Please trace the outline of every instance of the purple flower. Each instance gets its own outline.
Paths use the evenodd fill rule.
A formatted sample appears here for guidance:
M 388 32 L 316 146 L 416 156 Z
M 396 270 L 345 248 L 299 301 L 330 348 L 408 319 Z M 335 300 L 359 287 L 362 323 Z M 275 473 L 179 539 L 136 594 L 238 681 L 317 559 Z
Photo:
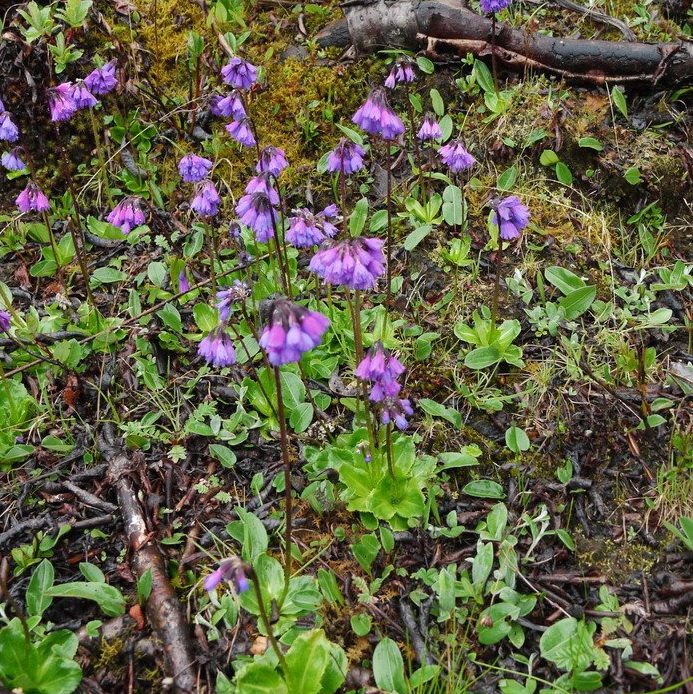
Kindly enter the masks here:
M 470 167 L 477 161 L 465 148 L 461 140 L 457 139 L 449 142 L 448 144 L 439 148 L 438 154 L 442 162 L 448 166 L 453 171 L 460 171 Z
M 5 311 L 0 310 L 0 332 L 7 332 L 10 328 L 10 324 L 11 314 Z
M 237 593 L 244 592 L 249 589 L 249 583 L 242 563 L 236 556 L 220 561 L 219 568 L 205 578 L 204 585 L 205 590 L 209 591 L 213 590 L 221 583 L 226 580 L 231 581 Z
M 406 370 L 403 364 L 381 345 L 378 341 L 368 352 L 355 371 L 356 376 L 364 380 L 374 382 L 369 398 L 377 403 L 383 399 L 396 397 L 402 386 L 397 382 L 397 378 Z
M 529 219 L 529 211 L 527 207 L 521 203 L 520 199 L 516 196 L 510 196 L 498 201 L 492 201 L 491 206 L 495 209 L 494 222 L 499 228 L 500 232 L 500 238 L 504 240 L 513 240 L 519 238 L 523 229 L 528 225 Z
M 239 89 L 248 89 L 257 81 L 257 67 L 239 57 L 235 57 L 230 59 L 229 63 L 222 68 L 221 73 L 225 82 Z
M 258 192 L 262 192 L 268 196 L 272 205 L 278 205 L 280 201 L 278 192 L 273 185 L 273 175 L 269 172 L 263 172 L 252 178 L 251 178 L 246 186 L 245 190 L 248 195 Z
M 29 182 L 22 192 L 18 196 L 15 201 L 19 210 L 24 213 L 33 210 L 40 212 L 46 211 L 50 209 L 50 203 L 47 197 L 33 181 Z
M 74 87 L 71 83 L 66 82 L 48 90 L 48 96 L 50 112 L 52 121 L 65 121 L 71 119 L 77 110 L 77 106 L 74 101 L 72 96 Z
M 276 177 L 289 165 L 283 150 L 272 146 L 266 146 L 261 151 L 259 160 L 256 166 L 257 173 L 270 172 Z
M 382 275 L 385 269 L 384 260 L 382 249 L 385 241 L 375 238 L 358 237 L 342 241 L 331 241 L 325 242 L 311 260 L 309 269 L 325 279 L 329 284 L 343 285 L 356 289 L 369 289 L 374 287 L 377 278 Z
M 232 221 L 229 225 L 229 236 L 233 239 L 237 239 L 241 237 L 241 228 L 240 224 L 236 221 Z
M 140 198 L 136 197 L 127 197 L 115 206 L 115 207 L 107 217 L 107 221 L 113 225 L 120 228 L 121 232 L 126 235 L 134 228 L 144 224 L 146 220 L 146 216 L 141 206 Z
M 183 180 L 187 182 L 198 182 L 204 179 L 212 168 L 213 164 L 211 161 L 203 157 L 190 153 L 182 157 L 179 163 L 178 168 L 179 173 Z
M 363 168 L 363 158 L 365 151 L 362 147 L 346 138 L 342 138 L 336 148 L 329 155 L 327 161 L 327 170 L 334 172 L 341 172 L 345 174 L 351 174 Z
M 440 127 L 433 114 L 431 113 L 427 113 L 422 125 L 417 134 L 417 137 L 422 140 L 441 138 L 443 135 Z
M 286 299 L 278 299 L 272 303 L 269 312 L 269 320 L 263 331 L 259 341 L 260 346 L 267 352 L 269 361 L 274 366 L 300 361 L 302 355 L 320 344 L 323 335 L 331 323 L 325 316 L 318 312 L 311 311 Z
M 116 61 L 112 60 L 103 66 L 92 71 L 84 80 L 86 87 L 92 94 L 101 95 L 108 93 L 117 85 L 118 81 L 116 75 Z
M 179 293 L 189 292 L 190 286 L 187 276 L 185 267 L 183 267 L 179 273 L 178 282 L 179 288 L 178 286 Z
M 363 130 L 373 135 L 378 135 L 387 140 L 393 140 L 405 132 L 404 124 L 388 104 L 383 89 L 376 88 L 371 93 L 366 101 L 357 111 L 351 120 Z
M 207 179 L 198 184 L 195 196 L 190 204 L 191 209 L 202 216 L 214 216 L 218 213 L 218 209 L 221 199 L 214 184 L 211 180 Z
M 222 326 L 211 331 L 200 343 L 198 347 L 198 354 L 204 358 L 208 363 L 214 366 L 223 367 L 232 365 L 236 363 L 235 351 L 230 337 L 223 326 Z
M 13 122 L 9 113 L 0 109 L 0 140 L 14 142 L 19 139 L 19 131 L 14 122 Z
M 318 245 L 327 238 L 331 238 L 337 234 L 338 230 L 336 226 L 325 219 L 337 215 L 337 205 L 331 205 L 316 215 L 306 208 L 295 210 L 295 215 L 289 219 L 289 227 L 286 233 L 286 240 L 294 246 L 298 248 Z
M 217 95 L 213 96 L 210 103 L 210 109 L 213 115 L 227 117 L 232 117 L 235 121 L 247 116 L 243 101 L 238 91 L 234 89 L 228 95 L 224 97 Z
M 250 289 L 247 283 L 237 279 L 233 281 L 233 285 L 227 289 L 218 291 L 216 296 L 217 300 L 216 307 L 219 312 L 219 317 L 221 321 L 227 321 L 230 316 L 231 304 L 238 301 L 243 301 L 250 296 Z
M 84 81 L 79 81 L 71 86 L 70 96 L 77 110 L 87 108 L 91 108 L 99 103 L 93 94 L 87 88 Z
M 26 169 L 26 165 L 21 158 L 19 152 L 21 148 L 14 148 L 8 152 L 4 153 L 0 161 L 5 169 L 12 171 L 21 171 Z
M 497 12 L 507 7 L 511 4 L 511 0 L 480 0 L 480 4 L 481 8 L 484 13 L 488 13 Z
M 265 192 L 259 191 L 257 192 L 243 196 L 239 201 L 235 209 L 240 218 L 240 222 L 252 229 L 254 231 L 256 240 L 261 243 L 265 243 L 275 235 L 275 222 L 276 212 L 272 204 L 271 198 Z
M 383 404 L 381 419 L 382 424 L 387 425 L 394 421 L 398 429 L 403 430 L 407 428 L 408 423 L 404 415 L 413 415 L 413 410 L 409 399 L 387 399 Z
M 406 56 L 402 56 L 396 60 L 384 84 L 386 87 L 391 89 L 395 87 L 397 83 L 412 82 L 415 80 L 415 75 L 412 60 Z
M 225 126 L 229 134 L 237 141 L 241 144 L 248 147 L 255 146 L 256 142 L 253 131 L 251 122 L 248 117 L 245 117 L 230 123 Z

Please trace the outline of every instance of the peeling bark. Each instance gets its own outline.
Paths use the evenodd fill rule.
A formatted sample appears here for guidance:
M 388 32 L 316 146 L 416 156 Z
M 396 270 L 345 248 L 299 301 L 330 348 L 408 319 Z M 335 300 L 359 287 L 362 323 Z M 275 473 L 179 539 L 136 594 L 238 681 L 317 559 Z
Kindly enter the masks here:
M 497 26 L 496 55 L 499 63 L 513 70 L 539 70 L 549 72 L 567 79 L 595 84 L 616 83 L 629 83 L 672 86 L 693 81 L 693 41 L 654 44 L 637 42 L 571 39 L 533 34 L 499 22 Z M 457 0 L 366 0 L 362 3 L 357 1 L 343 4 L 346 20 L 332 25 L 318 35 L 318 44 L 325 45 L 343 44 L 346 33 L 357 50 L 363 52 L 396 47 L 425 51 L 431 58 L 441 60 L 472 53 L 479 57 L 491 57 L 491 19 L 472 12 Z
M 189 627 L 178 598 L 168 579 L 165 561 L 147 527 L 142 509 L 137 498 L 137 490 L 128 476 L 132 463 L 115 444 L 112 432 L 106 429 L 100 447 L 108 465 L 108 474 L 115 487 L 121 512 L 124 522 L 133 572 L 139 578 L 149 569 L 152 575 L 152 590 L 146 605 L 147 617 L 161 643 L 165 656 L 167 675 L 171 678 L 174 690 L 180 694 L 191 694 L 196 691 L 196 665 L 189 634 Z

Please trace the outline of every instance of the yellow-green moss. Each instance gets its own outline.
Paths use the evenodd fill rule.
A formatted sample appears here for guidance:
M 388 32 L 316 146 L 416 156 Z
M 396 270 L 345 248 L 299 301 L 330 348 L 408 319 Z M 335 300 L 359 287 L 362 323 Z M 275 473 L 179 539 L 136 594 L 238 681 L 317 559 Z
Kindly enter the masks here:
M 616 542 L 610 539 L 596 538 L 587 538 L 580 531 L 571 533 L 576 545 L 576 556 L 580 568 L 586 571 L 596 571 L 609 577 L 610 581 L 621 582 L 636 573 L 646 572 L 656 563 L 657 557 L 650 547 L 635 540 L 624 542 Z

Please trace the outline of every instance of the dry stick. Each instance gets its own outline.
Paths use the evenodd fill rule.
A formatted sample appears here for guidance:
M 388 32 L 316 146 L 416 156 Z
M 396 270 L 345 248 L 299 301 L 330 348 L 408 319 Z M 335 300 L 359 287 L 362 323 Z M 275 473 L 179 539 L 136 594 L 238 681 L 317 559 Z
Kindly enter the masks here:
M 280 367 L 274 366 L 274 372 L 277 396 L 277 405 L 279 419 L 282 457 L 284 465 L 285 477 L 285 518 L 286 516 L 285 580 L 284 591 L 281 602 L 283 602 L 288 592 L 292 568 L 292 496 L 291 473 L 291 464 L 288 447 L 288 434 L 286 428 L 285 413 L 281 386 Z
M 158 311 L 168 304 L 180 298 L 185 295 L 211 283 L 209 278 L 194 285 L 187 290 L 175 294 L 167 299 L 161 301 L 132 318 L 126 320 L 118 326 L 112 326 L 79 340 L 78 344 L 86 344 L 97 338 L 107 334 L 115 330 L 134 325 L 141 319 Z M 247 263 L 242 264 L 234 268 L 220 274 L 218 278 L 224 277 L 244 269 L 260 261 L 269 258 L 268 254 L 264 254 Z M 10 377 L 25 371 L 41 364 L 41 360 L 36 360 L 5 373 L 5 377 Z
M 196 692 L 195 660 L 189 633 L 189 627 L 177 595 L 168 578 L 166 563 L 147 527 L 144 515 L 137 496 L 138 492 L 128 475 L 133 464 L 120 449 L 116 448 L 112 425 L 106 424 L 99 446 L 108 464 L 109 476 L 115 486 L 126 533 L 132 567 L 138 579 L 150 570 L 152 578 L 152 591 L 146 602 L 146 610 L 149 621 L 162 643 L 165 656 L 167 674 L 172 678 L 176 692 Z

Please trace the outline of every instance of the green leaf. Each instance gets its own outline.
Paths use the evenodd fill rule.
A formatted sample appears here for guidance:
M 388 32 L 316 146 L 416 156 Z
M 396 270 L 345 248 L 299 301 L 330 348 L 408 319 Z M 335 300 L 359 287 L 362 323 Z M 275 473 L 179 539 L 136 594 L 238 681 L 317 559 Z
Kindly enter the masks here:
M 422 72 L 426 74 L 431 74 L 435 71 L 435 66 L 433 62 L 429 59 L 423 56 L 416 56 L 416 62 L 419 69 Z
M 567 165 L 560 161 L 556 163 L 555 171 L 558 181 L 563 184 L 567 186 L 571 186 L 573 182 L 573 177 L 571 172 Z
M 545 631 L 540 640 L 540 649 L 542 657 L 553 663 L 562 670 L 569 671 L 574 670 L 583 671 L 591 664 L 593 657 L 593 648 L 592 632 L 586 624 L 572 617 L 568 617 L 560 620 L 552 625 Z
M 289 424 L 296 433 L 301 433 L 305 431 L 312 422 L 314 414 L 314 409 L 312 404 L 303 402 L 297 405 L 297 407 L 291 411 L 289 418 Z
M 614 104 L 623 116 L 624 118 L 628 119 L 628 109 L 626 100 L 623 91 L 618 87 L 614 87 L 611 91 L 611 97 Z
M 323 675 L 327 667 L 330 656 L 330 651 L 326 637 L 322 629 L 314 629 L 297 637 L 286 656 L 287 671 L 285 674 L 286 682 L 291 693 L 316 694 L 320 691 L 320 686 Z
M 371 616 L 367 614 L 359 614 L 351 616 L 350 620 L 351 628 L 357 636 L 362 637 L 366 635 L 370 632 L 372 624 Z
M 484 62 L 475 59 L 473 69 L 473 74 L 477 82 L 484 92 L 493 94 L 495 95 L 496 90 L 491 72 Z
M 577 275 L 569 270 L 556 266 L 552 266 L 546 269 L 545 274 L 546 280 L 556 287 L 565 295 L 567 295 L 576 290 L 586 286 L 585 282 Z
M 518 171 L 516 166 L 511 166 L 503 172 L 499 178 L 496 186 L 499 191 L 504 192 L 511 190 L 513 187 L 517 178 Z
M 624 178 L 628 183 L 632 185 L 636 185 L 642 182 L 642 177 L 638 167 L 629 167 L 624 174 Z
M 47 594 L 47 590 L 53 586 L 54 580 L 54 570 L 52 564 L 45 558 L 36 568 L 33 573 L 26 591 L 26 603 L 27 611 L 29 616 L 41 616 L 46 609 L 52 604 L 52 597 Z
M 356 203 L 349 219 L 349 229 L 351 237 L 362 235 L 368 215 L 369 203 L 366 198 L 362 198 L 356 202 Z
M 397 694 L 408 694 L 408 687 L 404 675 L 405 668 L 402 656 L 396 643 L 391 639 L 386 637 L 379 642 L 374 651 L 372 664 L 374 677 L 377 687 L 388 692 L 394 692 Z
M 322 567 L 318 569 L 317 576 L 320 589 L 323 595 L 328 602 L 338 605 L 343 605 L 345 601 L 336 579 L 335 573 Z
M 149 568 L 140 576 L 137 582 L 137 597 L 138 601 L 141 605 L 145 604 L 151 594 L 153 586 L 153 576 L 151 568 Z
M 430 95 L 432 107 L 434 112 L 439 118 L 443 116 L 445 112 L 445 105 L 440 93 L 437 89 L 430 89 Z
M 596 151 L 602 151 L 603 147 L 600 142 L 596 139 L 592 137 L 581 137 L 578 143 L 580 147 L 584 148 L 588 148 L 592 149 Z
M 560 161 L 558 155 L 552 150 L 548 149 L 544 150 L 540 156 L 540 164 L 546 166 L 552 166 Z
M 251 662 L 240 671 L 236 679 L 237 691 L 243 694 L 290 694 L 286 683 L 276 671 L 268 664 L 261 662 Z
M 127 274 L 115 268 L 109 267 L 101 267 L 94 270 L 91 276 L 92 282 L 96 287 L 100 284 L 113 283 L 127 280 L 129 278 Z
M 374 533 L 365 534 L 355 543 L 350 547 L 355 557 L 364 570 L 370 573 L 370 568 L 381 548 L 380 542 Z
M 502 499 L 506 497 L 502 486 L 497 482 L 490 480 L 482 479 L 470 482 L 463 488 L 462 493 L 475 497 L 481 498 Z
M 166 265 L 161 262 L 157 261 L 150 263 L 147 269 L 147 275 L 152 284 L 161 288 L 167 280 L 168 272 Z
M 90 582 L 82 582 L 80 581 L 61 584 L 53 586 L 46 591 L 46 594 L 53 597 L 65 597 L 87 599 L 97 602 L 102 610 L 106 615 L 114 617 L 124 614 L 125 610 L 125 599 L 120 591 L 116 588 L 107 584 Z
M 466 221 L 466 206 L 462 191 L 459 186 L 449 185 L 443 190 L 443 197 L 442 214 L 446 223 L 451 226 L 460 226 Z
M 218 326 L 219 322 L 218 312 L 211 307 L 205 304 L 196 304 L 193 308 L 193 317 L 197 326 L 202 332 L 207 333 L 209 332 Z
M 484 369 L 498 362 L 502 359 L 502 356 L 496 347 L 489 346 L 487 347 L 480 347 L 470 351 L 466 356 L 464 362 L 466 367 L 476 370 Z
M 558 301 L 558 305 L 564 309 L 567 320 L 573 320 L 578 317 L 590 307 L 596 297 L 596 287 L 591 286 L 587 286 L 572 292 Z
M 165 305 L 162 309 L 157 312 L 157 316 L 161 319 L 165 326 L 177 333 L 181 333 L 183 328 L 181 316 L 179 310 L 171 303 Z
M 452 408 L 448 408 L 438 402 L 431 399 L 424 398 L 419 400 L 418 404 L 425 412 L 433 416 L 437 416 L 447 420 L 454 426 L 459 429 L 462 425 L 462 421 L 460 413 L 456 410 Z
M 530 446 L 530 441 L 525 431 L 518 427 L 512 426 L 506 430 L 505 437 L 506 445 L 512 452 L 517 453 L 528 450 Z
M 227 531 L 241 546 L 241 554 L 244 561 L 254 565 L 257 559 L 266 552 L 269 542 L 267 532 L 261 521 L 252 513 L 239 506 L 236 511 L 240 520 L 229 523 L 226 527 Z
M 407 251 L 411 251 L 425 238 L 430 234 L 433 228 L 431 224 L 425 224 L 418 227 L 408 234 L 404 243 L 404 249 Z
M 221 462 L 222 466 L 229 469 L 234 467 L 237 459 L 236 454 L 228 446 L 220 444 L 209 444 L 209 453 L 214 457 Z
M 442 136 L 442 141 L 447 141 L 451 137 L 454 127 L 452 119 L 450 115 L 446 114 L 440 119 L 439 124 L 441 130 Z

